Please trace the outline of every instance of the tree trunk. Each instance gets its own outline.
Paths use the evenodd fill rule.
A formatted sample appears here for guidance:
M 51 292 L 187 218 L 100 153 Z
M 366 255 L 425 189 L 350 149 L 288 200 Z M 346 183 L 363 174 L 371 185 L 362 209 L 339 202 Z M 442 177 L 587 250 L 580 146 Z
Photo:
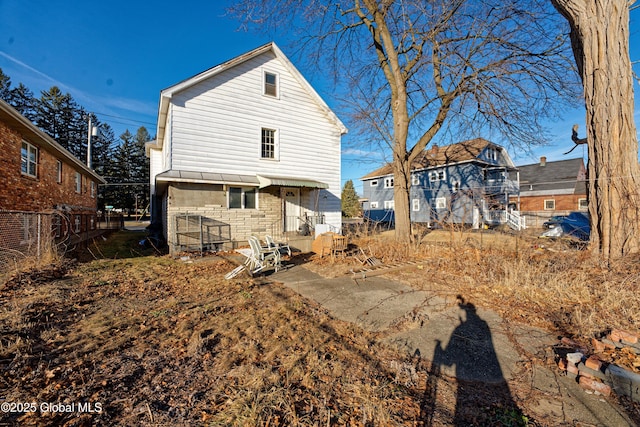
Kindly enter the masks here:
M 394 161 L 393 165 L 394 173 L 394 205 L 395 227 L 395 239 L 404 243 L 409 243 L 412 238 L 409 197 L 410 199 L 410 173 L 411 167 L 409 161 Z
M 629 53 L 629 7 L 633 2 L 626 0 L 552 0 L 553 4 L 570 23 L 574 55 L 584 85 L 588 147 L 588 185 L 589 211 L 591 218 L 591 249 L 609 260 L 640 251 L 640 170 L 638 164 L 638 150 L 637 135 L 634 120 L 634 103 L 632 71 Z

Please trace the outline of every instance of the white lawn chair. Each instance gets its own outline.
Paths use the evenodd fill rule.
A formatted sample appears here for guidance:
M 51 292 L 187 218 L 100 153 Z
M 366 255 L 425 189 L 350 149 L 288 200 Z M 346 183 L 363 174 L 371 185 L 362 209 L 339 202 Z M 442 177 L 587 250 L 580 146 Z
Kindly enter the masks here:
M 252 275 L 254 275 L 265 270 L 273 269 L 277 272 L 281 266 L 280 257 L 280 251 L 276 248 L 262 247 L 258 238 L 254 236 L 252 236 L 248 239 L 251 250 L 251 254 L 248 260 L 248 268 Z
M 291 250 L 289 244 L 285 243 L 279 243 L 275 242 L 272 236 L 266 234 L 265 239 L 268 248 L 276 248 L 280 251 L 281 255 L 284 251 L 289 256 L 291 256 Z

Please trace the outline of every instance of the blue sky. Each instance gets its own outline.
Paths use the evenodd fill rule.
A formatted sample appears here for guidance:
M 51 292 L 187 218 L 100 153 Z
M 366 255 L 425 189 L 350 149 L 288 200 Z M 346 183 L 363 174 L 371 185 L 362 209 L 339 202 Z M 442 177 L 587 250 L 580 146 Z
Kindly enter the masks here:
M 133 132 L 143 125 L 155 135 L 159 94 L 162 89 L 272 40 L 298 65 L 287 46 L 293 42 L 285 33 L 272 35 L 238 31 L 238 22 L 225 16 L 225 7 L 232 1 L 221 0 L 188 2 L 189 6 L 163 0 L 153 2 L 113 0 L 106 2 L 39 0 L 0 0 L 0 68 L 10 77 L 14 86 L 22 82 L 37 95 L 55 85 L 72 95 L 77 102 L 112 126 L 118 137 L 126 128 Z M 569 157 L 561 155 L 571 147 L 570 130 L 574 123 L 579 123 L 584 137 L 584 110 L 568 111 L 562 121 L 548 125 L 553 136 L 549 146 L 536 149 L 532 155 L 510 152 L 516 164 L 534 163 L 543 154 L 550 160 L 587 156 L 583 147 L 576 148 Z M 357 190 L 361 189 L 359 178 L 379 166 L 383 159 L 382 155 L 347 148 L 353 135 L 346 135 L 343 152 L 342 181 L 353 180 Z M 315 70 L 299 67 L 301 72 L 349 128 L 345 115 L 341 115 L 330 87 Z M 631 61 L 640 61 L 640 10 L 636 9 L 632 14 Z M 636 82 L 634 89 L 638 98 L 640 87 Z M 640 125 L 640 115 L 636 113 L 636 126 Z M 367 155 L 368 162 L 360 161 L 363 155 Z M 640 74 L 640 63 L 634 67 Z

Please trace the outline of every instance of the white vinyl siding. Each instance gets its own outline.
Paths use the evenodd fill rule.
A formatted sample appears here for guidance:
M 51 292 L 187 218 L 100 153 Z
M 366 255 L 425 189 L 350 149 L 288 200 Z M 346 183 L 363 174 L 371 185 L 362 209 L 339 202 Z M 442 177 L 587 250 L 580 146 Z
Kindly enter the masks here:
M 163 146 L 170 145 L 170 152 L 164 161 L 164 171 L 168 169 L 223 174 L 276 176 L 311 179 L 328 184 L 330 195 L 322 198 L 327 223 L 340 225 L 340 199 L 341 189 L 340 150 L 341 132 L 336 123 L 318 103 L 285 64 L 269 52 L 235 66 L 172 95 L 168 113 L 167 132 L 170 136 Z M 277 167 L 272 161 L 262 161 L 260 138 L 262 128 L 277 129 Z M 278 93 L 287 94 L 279 99 L 263 95 L 263 70 L 278 74 Z

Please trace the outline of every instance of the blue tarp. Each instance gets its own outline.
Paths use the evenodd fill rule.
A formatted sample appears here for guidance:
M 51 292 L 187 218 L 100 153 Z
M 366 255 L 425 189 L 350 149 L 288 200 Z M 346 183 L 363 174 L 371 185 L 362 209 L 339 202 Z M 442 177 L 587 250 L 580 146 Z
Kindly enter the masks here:
M 543 237 L 552 237 L 571 236 L 583 240 L 589 240 L 590 232 L 590 223 L 588 215 L 582 212 L 572 212 L 567 217 L 560 220 L 556 227 L 542 234 Z

